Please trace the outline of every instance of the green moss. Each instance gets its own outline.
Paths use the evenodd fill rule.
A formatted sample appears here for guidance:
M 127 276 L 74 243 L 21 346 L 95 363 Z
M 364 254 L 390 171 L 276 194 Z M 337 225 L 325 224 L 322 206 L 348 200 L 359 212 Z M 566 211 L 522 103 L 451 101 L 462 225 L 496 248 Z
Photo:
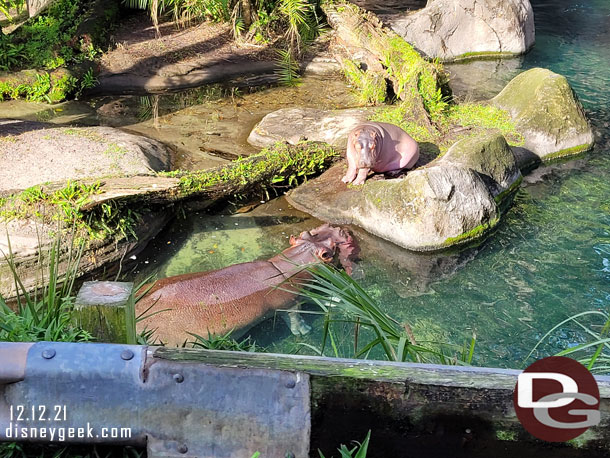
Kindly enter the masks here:
M 59 221 L 68 229 L 73 229 L 92 240 L 100 240 L 114 238 L 136 237 L 135 229 L 145 208 L 134 210 L 126 200 L 104 202 L 89 209 L 85 209 L 93 196 L 103 192 L 101 183 L 68 182 L 63 188 L 55 189 L 45 186 L 38 185 L 0 200 L 0 219 L 5 220 L 33 218 L 46 222 Z M 254 156 L 237 160 L 222 168 L 204 171 L 191 172 L 179 171 L 161 173 L 157 175 L 179 178 L 181 198 L 201 192 L 215 185 L 226 184 L 226 188 L 239 190 L 240 193 L 264 190 L 276 187 L 283 189 L 297 185 L 309 176 L 320 172 L 339 156 L 338 152 L 327 144 L 317 143 L 305 143 L 297 147 L 282 144 L 278 144 Z M 64 134 L 85 135 L 88 133 L 64 128 Z M 108 150 L 108 154 L 121 154 L 121 149 L 116 145 Z
M 593 148 L 593 144 L 584 144 L 568 148 L 546 155 L 541 159 L 546 162 L 562 158 L 564 157 L 577 155 L 583 153 Z
M 506 198 L 512 194 L 518 189 L 521 184 L 523 180 L 523 176 L 521 176 L 505 190 L 501 192 L 501 193 L 494 197 L 496 204 L 500 207 L 502 207 L 504 202 Z
M 309 143 L 305 142 L 300 144 L 301 148 L 295 148 L 283 143 L 278 143 L 271 147 L 263 149 L 259 154 L 236 160 L 227 166 L 218 169 L 190 172 L 179 171 L 163 172 L 159 176 L 179 177 L 181 192 L 183 196 L 199 192 L 223 182 L 237 184 L 246 184 L 254 182 L 262 182 L 271 187 L 282 183 L 293 187 L 308 176 L 321 172 L 331 161 L 340 155 L 331 145 L 320 143 Z M 291 170 L 290 175 L 285 174 L 287 170 Z
M 473 59 L 481 60 L 485 60 L 486 58 L 495 60 L 499 58 L 509 58 L 518 55 L 518 53 L 504 52 L 497 52 L 483 51 L 481 52 L 468 52 L 451 59 L 453 63 L 454 62 L 465 61 Z
M 514 431 L 500 430 L 496 430 L 496 437 L 498 440 L 505 441 L 516 441 L 518 440 L 518 436 L 516 432 Z
M 469 231 L 465 233 L 459 235 L 455 237 L 450 237 L 445 240 L 442 245 L 448 247 L 467 242 L 483 236 L 486 232 L 492 228 L 499 222 L 499 218 L 494 218 L 488 222 L 475 227 Z
M 491 105 L 485 104 L 466 103 L 449 106 L 445 114 L 443 121 L 447 125 L 456 125 L 464 127 L 475 127 L 489 129 L 496 129 L 500 131 L 510 145 L 517 146 L 522 146 L 524 142 L 523 135 L 517 131 L 514 122 L 507 111 Z
M 345 77 L 350 81 L 356 90 L 356 95 L 359 102 L 365 105 L 377 105 L 382 103 L 386 100 L 387 92 L 387 85 L 385 79 L 382 74 L 361 70 L 356 63 L 348 59 L 344 59 L 342 63 Z
M 417 142 L 437 142 L 439 136 L 437 131 L 432 128 L 430 129 L 410 119 L 410 108 L 408 104 L 401 103 L 393 106 L 384 107 L 377 110 L 370 118 L 372 121 L 392 123 L 399 126 L 413 137 Z

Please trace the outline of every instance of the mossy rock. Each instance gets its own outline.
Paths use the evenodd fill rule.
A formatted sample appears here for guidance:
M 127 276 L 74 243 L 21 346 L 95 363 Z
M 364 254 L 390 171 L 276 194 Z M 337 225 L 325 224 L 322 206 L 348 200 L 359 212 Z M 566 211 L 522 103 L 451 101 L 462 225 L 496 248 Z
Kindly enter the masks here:
M 450 164 L 467 168 L 477 173 L 482 179 L 494 198 L 506 192 L 517 182 L 521 179 L 521 173 L 514 156 L 504 137 L 498 133 L 488 132 L 477 136 L 463 139 L 457 142 L 439 159 L 434 163 L 443 164 Z
M 549 160 L 559 157 L 574 155 L 591 149 L 594 143 L 594 134 L 577 97 L 565 77 L 543 68 L 534 68 L 522 73 L 516 77 L 495 97 L 491 100 L 492 104 L 508 111 L 513 119 L 517 129 L 525 138 L 524 148 L 532 152 L 542 160 Z
M 368 180 L 362 187 L 347 186 L 340 181 L 347 165 L 342 163 L 335 166 L 318 178 L 310 181 L 289 193 L 287 199 L 295 207 L 325 221 L 337 224 L 354 224 L 377 236 L 413 251 L 433 251 L 464 243 L 482 236 L 497 223 L 499 216 L 497 204 L 479 174 L 467 168 L 455 166 L 447 163 L 427 166 L 409 172 L 404 179 Z

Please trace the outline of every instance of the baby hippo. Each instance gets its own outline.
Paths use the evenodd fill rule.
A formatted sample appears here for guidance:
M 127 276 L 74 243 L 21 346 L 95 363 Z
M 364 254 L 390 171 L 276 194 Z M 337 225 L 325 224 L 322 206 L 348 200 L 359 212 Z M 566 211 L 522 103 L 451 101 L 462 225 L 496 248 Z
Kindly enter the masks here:
M 392 124 L 379 122 L 368 122 L 359 125 L 349 133 L 346 153 L 348 164 L 348 169 L 341 181 L 358 185 L 365 182 L 368 174 L 371 170 L 378 173 L 385 172 L 397 172 L 403 169 L 413 168 L 419 157 L 419 148 L 416 141 L 398 126 Z

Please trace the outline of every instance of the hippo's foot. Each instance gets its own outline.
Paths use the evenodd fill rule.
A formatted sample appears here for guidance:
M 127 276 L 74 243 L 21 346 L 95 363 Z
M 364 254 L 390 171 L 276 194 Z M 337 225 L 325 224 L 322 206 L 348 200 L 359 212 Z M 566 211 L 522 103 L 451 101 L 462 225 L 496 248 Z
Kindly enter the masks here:
M 291 331 L 293 335 L 305 335 L 309 333 L 312 329 L 303 319 L 300 314 L 296 311 L 290 311 L 283 315 L 285 320 Z

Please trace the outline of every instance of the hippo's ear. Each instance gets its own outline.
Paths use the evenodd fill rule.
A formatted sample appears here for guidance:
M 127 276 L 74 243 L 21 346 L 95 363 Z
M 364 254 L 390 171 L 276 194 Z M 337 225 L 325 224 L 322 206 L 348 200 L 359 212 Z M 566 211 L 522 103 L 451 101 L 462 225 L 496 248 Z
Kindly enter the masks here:
M 353 264 L 352 260 L 353 261 L 357 259 L 360 252 L 360 248 L 355 240 L 346 230 L 346 238 L 344 242 L 338 243 L 339 256 L 339 261 L 342 267 L 343 267 L 347 274 L 351 276 Z
M 297 242 L 297 238 L 293 235 L 291 235 L 289 239 L 289 242 L 291 246 L 295 246 Z

